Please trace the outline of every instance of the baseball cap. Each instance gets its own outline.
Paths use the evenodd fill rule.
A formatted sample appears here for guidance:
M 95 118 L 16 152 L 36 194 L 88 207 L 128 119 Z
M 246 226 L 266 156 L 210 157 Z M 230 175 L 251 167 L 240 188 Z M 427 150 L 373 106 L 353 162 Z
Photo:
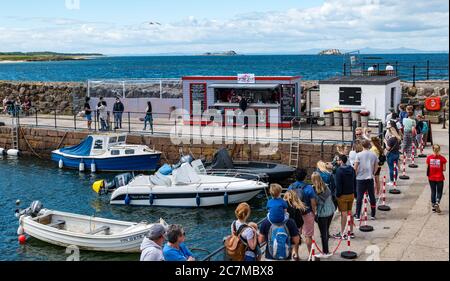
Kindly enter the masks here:
M 150 227 L 148 233 L 147 231 L 146 237 L 151 240 L 157 239 L 166 234 L 166 230 L 163 225 L 158 223 L 159 224 L 154 224 Z

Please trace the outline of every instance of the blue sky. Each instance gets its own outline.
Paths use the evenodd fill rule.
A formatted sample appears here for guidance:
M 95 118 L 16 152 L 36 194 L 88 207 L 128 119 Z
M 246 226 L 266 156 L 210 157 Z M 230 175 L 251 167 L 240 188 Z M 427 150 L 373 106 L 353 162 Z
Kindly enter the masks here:
M 402 47 L 426 50 L 448 50 L 449 16 L 449 0 L 312 0 L 307 1 L 297 0 L 250 0 L 244 1 L 230 0 L 226 1 L 200 0 L 183 1 L 177 0 L 126 0 L 16 0 L 3 2 L 0 12 L 0 51 L 27 51 L 96 52 L 111 54 L 203 53 L 209 51 L 235 50 L 241 53 L 295 53 L 303 50 L 332 48 L 347 49 L 357 49 L 367 47 L 388 49 Z M 150 25 L 149 22 L 158 22 L 162 25 Z M 72 4 L 79 2 L 79 9 Z

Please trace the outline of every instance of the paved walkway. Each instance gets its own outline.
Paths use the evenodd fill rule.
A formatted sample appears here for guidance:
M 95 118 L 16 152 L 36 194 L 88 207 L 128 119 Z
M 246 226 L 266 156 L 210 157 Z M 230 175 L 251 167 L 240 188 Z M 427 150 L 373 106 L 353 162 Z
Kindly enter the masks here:
M 418 158 L 416 162 L 420 167 L 416 169 L 407 168 L 407 174 L 412 178 L 408 180 L 399 180 L 399 188 L 403 193 L 399 195 L 388 194 L 387 204 L 393 209 L 389 212 L 382 212 L 377 210 L 377 220 L 367 222 L 374 227 L 374 231 L 365 233 L 355 229 L 356 238 L 351 241 L 351 250 L 358 254 L 358 260 L 374 260 L 397 261 L 409 260 L 420 261 L 449 261 L 449 214 L 448 171 L 444 190 L 444 194 L 441 204 L 442 214 L 431 213 L 430 192 L 427 180 L 425 158 Z M 448 131 L 440 129 L 441 125 L 433 125 L 434 142 L 442 146 L 443 154 L 448 159 L 449 146 Z M 331 233 L 338 233 L 340 226 L 340 215 L 336 215 L 331 226 Z M 340 256 L 341 251 L 348 248 L 344 241 L 334 256 L 329 260 L 343 260 Z M 338 240 L 330 239 L 330 250 L 334 250 L 338 244 Z M 301 258 L 307 259 L 306 245 L 301 246 Z M 320 234 L 316 225 L 315 238 L 321 248 Z M 431 148 L 425 149 L 425 154 L 431 153 Z M 381 176 L 387 174 L 387 167 L 385 167 Z

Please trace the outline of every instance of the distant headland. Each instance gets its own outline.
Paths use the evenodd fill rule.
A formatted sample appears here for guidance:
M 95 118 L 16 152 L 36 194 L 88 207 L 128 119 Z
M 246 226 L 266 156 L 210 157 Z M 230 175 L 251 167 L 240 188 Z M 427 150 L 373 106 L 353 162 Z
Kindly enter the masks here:
M 45 52 L 0 52 L 0 62 L 26 62 L 49 61 L 56 61 L 79 60 L 85 60 L 90 58 L 95 57 L 103 56 L 103 54 L 91 53 L 67 53 Z
M 204 53 L 203 56 L 236 56 L 238 55 L 235 51 L 231 50 L 232 51 L 220 52 L 214 53 L 210 52 Z

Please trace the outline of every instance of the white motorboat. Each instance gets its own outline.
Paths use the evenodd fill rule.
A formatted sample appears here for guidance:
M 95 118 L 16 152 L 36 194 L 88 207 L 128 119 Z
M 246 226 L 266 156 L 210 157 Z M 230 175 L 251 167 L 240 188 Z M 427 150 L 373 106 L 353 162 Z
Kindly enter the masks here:
M 180 167 L 173 170 L 167 165 L 163 166 L 155 175 L 148 176 L 144 175 L 140 175 L 132 179 L 126 184 L 117 188 L 111 195 L 110 203 L 121 205 L 158 206 L 171 207 L 204 207 L 220 205 L 236 204 L 250 200 L 263 190 L 268 187 L 267 183 L 257 180 L 252 180 L 229 176 L 208 175 L 200 159 L 190 163 L 183 163 Z M 99 193 L 99 186 L 95 190 Z
M 18 235 L 26 234 L 37 239 L 56 245 L 66 247 L 75 246 L 82 250 L 127 253 L 138 252 L 145 235 L 152 225 L 144 221 L 139 223 L 114 220 L 44 209 L 39 201 L 32 202 L 31 207 L 18 213 L 19 221 Z M 161 218 L 159 223 L 166 224 Z

